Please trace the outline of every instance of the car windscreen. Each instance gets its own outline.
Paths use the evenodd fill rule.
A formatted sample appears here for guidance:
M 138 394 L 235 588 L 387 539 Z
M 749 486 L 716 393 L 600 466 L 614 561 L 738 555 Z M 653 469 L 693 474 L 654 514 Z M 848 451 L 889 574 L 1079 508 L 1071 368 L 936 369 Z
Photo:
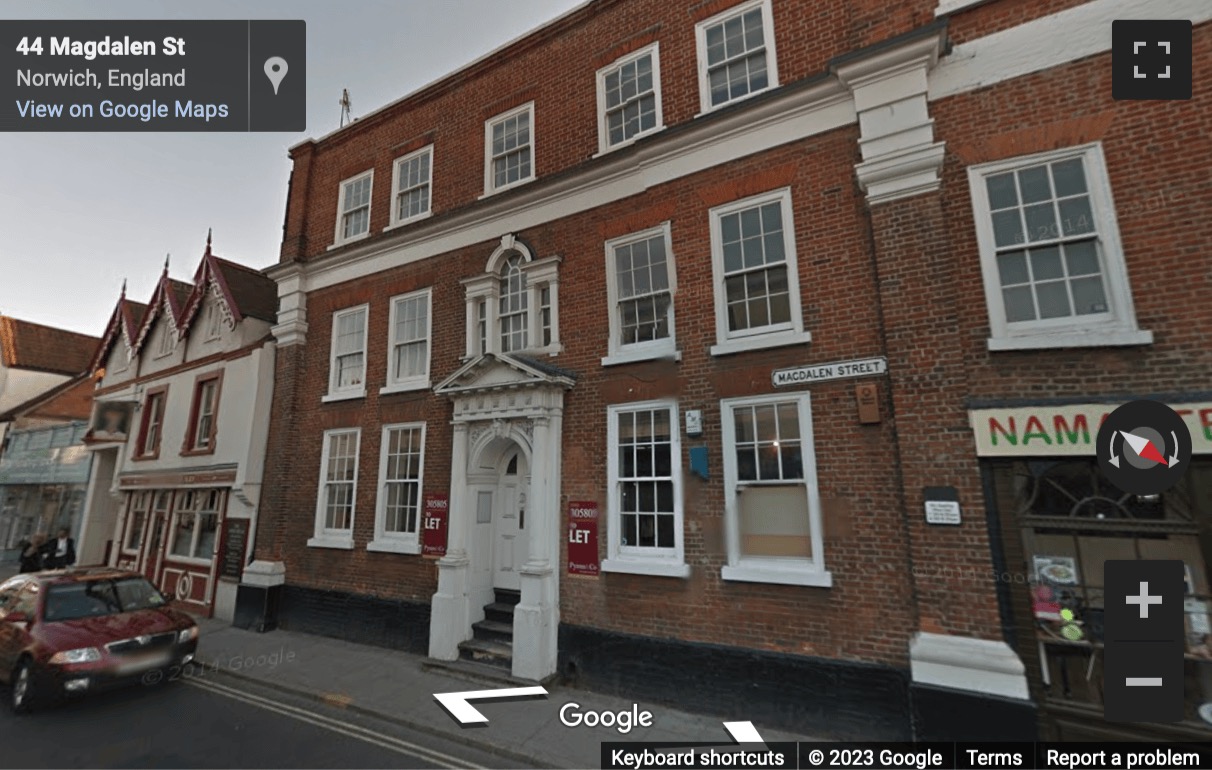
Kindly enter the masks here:
M 103 616 L 163 606 L 167 600 L 147 581 L 141 578 L 121 578 L 58 584 L 51 585 L 47 592 L 44 616 L 48 622 L 73 620 Z
M 168 603 L 165 598 L 147 579 L 131 577 L 115 580 L 114 585 L 122 611 L 131 611 L 161 607 Z

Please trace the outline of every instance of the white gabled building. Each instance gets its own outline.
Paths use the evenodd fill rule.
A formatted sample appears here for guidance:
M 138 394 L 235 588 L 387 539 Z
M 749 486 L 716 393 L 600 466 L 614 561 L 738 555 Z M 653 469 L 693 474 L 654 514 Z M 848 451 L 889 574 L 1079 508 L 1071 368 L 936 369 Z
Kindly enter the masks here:
M 146 307 L 121 297 L 93 361 L 97 384 L 92 427 L 86 440 L 96 453 L 79 547 L 81 564 L 102 562 L 142 572 L 185 609 L 230 620 L 234 612 L 236 588 L 253 545 L 273 387 L 275 345 L 271 336 L 277 305 L 275 284 L 257 271 L 215 257 L 209 240 L 192 284 L 169 279 L 167 267 Z

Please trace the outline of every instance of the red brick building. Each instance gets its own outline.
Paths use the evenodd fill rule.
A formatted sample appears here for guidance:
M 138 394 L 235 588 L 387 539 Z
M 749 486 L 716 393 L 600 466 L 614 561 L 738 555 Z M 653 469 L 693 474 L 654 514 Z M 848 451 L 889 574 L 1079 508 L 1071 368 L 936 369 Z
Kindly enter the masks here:
M 1112 402 L 1152 393 L 1195 404 L 1208 379 L 1206 229 L 1192 225 L 1209 202 L 1208 169 L 1178 151 L 1208 140 L 1208 112 L 1194 102 L 1113 102 L 1109 20 L 1139 15 L 1194 19 L 1196 61 L 1206 70 L 1212 35 L 1201 3 L 915 0 L 903 3 L 760 0 L 679 4 L 624 0 L 589 3 L 337 132 L 296 146 L 280 264 L 268 272 L 279 283 L 276 389 L 255 561 L 246 572 L 236 623 L 310 630 L 419 651 L 438 661 L 498 662 L 523 679 L 557 675 L 654 701 L 694 703 L 824 736 L 1034 737 L 1039 705 L 1049 730 L 1099 723 L 1098 700 L 1046 690 L 1025 572 L 1038 543 L 1030 513 L 1011 508 L 1017 469 L 1042 467 L 1039 456 L 1006 459 L 980 450 L 981 410 Z M 927 524 L 926 497 L 959 503 L 937 506 Z

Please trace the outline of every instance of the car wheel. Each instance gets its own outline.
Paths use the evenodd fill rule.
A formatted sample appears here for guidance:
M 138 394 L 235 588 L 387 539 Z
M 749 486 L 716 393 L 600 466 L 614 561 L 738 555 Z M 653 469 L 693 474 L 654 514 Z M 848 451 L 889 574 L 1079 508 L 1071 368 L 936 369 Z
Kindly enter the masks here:
M 11 678 L 10 703 L 12 710 L 18 714 L 30 713 L 36 702 L 36 698 L 33 667 L 29 659 L 23 659 L 18 665 Z

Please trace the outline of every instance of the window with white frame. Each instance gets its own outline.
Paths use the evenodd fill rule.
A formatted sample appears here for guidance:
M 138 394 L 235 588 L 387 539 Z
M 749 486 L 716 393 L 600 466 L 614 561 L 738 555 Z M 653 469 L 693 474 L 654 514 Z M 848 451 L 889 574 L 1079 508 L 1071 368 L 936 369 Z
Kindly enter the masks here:
M 807 342 L 811 336 L 803 329 L 790 190 L 784 189 L 720 206 L 711 211 L 711 232 L 716 308 L 717 344 L 711 351 L 716 355 L 749 349 Z
M 199 381 L 195 389 L 193 409 L 193 417 L 187 449 L 192 450 L 212 449 L 216 435 L 216 409 L 219 392 L 220 377 L 216 375 Z
M 214 555 L 218 529 L 218 522 L 222 508 L 223 491 L 218 489 L 197 489 L 178 491 L 174 511 L 174 523 L 170 553 L 174 556 L 187 559 L 210 560 Z
M 172 326 L 167 324 L 161 325 L 158 348 L 156 355 L 157 358 L 164 357 L 172 353 L 175 346 L 175 331 Z
M 1089 145 L 976 166 L 968 169 L 991 329 L 990 350 L 1116 344 L 1144 344 L 1152 341 L 1151 333 L 1138 330 L 1101 146 Z
M 771 0 L 757 0 L 739 5 L 701 22 L 696 26 L 702 111 L 707 112 L 722 105 L 753 95 L 778 85 Z
M 157 456 L 159 452 L 164 420 L 167 391 L 167 387 L 162 387 L 148 393 L 144 402 L 141 433 L 138 445 L 138 457 L 152 457 Z
M 205 335 L 204 339 L 207 341 L 219 338 L 221 336 L 222 320 L 222 314 L 218 305 L 217 300 L 212 300 L 206 304 L 205 319 Z
M 365 394 L 365 383 L 368 305 L 357 307 L 335 312 L 333 318 L 329 394 L 324 398 L 333 399 L 361 396 Z
M 667 356 L 675 354 L 673 295 L 675 282 L 672 258 L 670 227 L 667 221 L 659 227 L 608 241 L 606 247 L 608 300 L 610 308 L 610 328 L 609 355 L 603 359 L 603 365 Z
M 655 44 L 630 53 L 599 71 L 597 79 L 598 90 L 600 147 L 602 151 L 629 143 L 639 137 L 663 127 L 660 91 L 659 46 Z
M 485 125 L 486 145 L 486 168 L 485 193 L 491 193 L 533 179 L 535 175 L 533 149 L 533 102 L 532 102 L 488 120 Z
M 336 231 L 334 244 L 337 245 L 363 237 L 369 233 L 371 196 L 373 180 L 373 169 L 342 182 L 340 188 Z
M 809 393 L 729 399 L 721 402 L 728 565 L 722 569 L 723 579 L 819 586 L 831 586 L 831 575 L 824 569 L 821 512 L 816 477 Z
M 396 225 L 423 218 L 431 213 L 432 162 L 433 146 L 431 145 L 406 155 L 394 163 L 393 180 L 394 199 L 391 225 Z
M 608 558 L 602 565 L 602 570 L 682 577 L 690 574 L 683 555 L 683 522 L 680 437 L 676 404 L 670 400 L 610 406 L 607 411 L 608 493 L 609 537 Z
M 425 430 L 424 423 L 384 425 L 380 455 L 379 483 L 374 540 L 367 549 L 408 553 L 420 553 L 420 527 Z
M 507 258 L 502 268 L 499 291 L 499 309 L 498 318 L 501 334 L 501 342 L 500 349 L 504 352 L 522 351 L 529 347 L 529 332 L 530 318 L 529 295 L 526 284 L 526 276 L 522 269 L 523 257 L 516 253 Z
M 352 548 L 352 533 L 355 510 L 360 432 L 358 428 L 328 430 L 324 432 L 314 536 L 307 545 L 324 547 Z
M 392 298 L 390 316 L 389 366 L 387 386 L 381 389 L 386 392 L 428 387 L 430 364 L 430 337 L 431 289 L 427 289 Z
M 526 245 L 510 236 L 504 236 L 501 245 L 489 259 L 486 273 L 464 280 L 467 306 L 466 317 L 467 322 L 466 355 L 470 357 L 488 352 L 556 354 L 562 349 L 559 342 L 558 275 L 559 256 L 535 260 Z

